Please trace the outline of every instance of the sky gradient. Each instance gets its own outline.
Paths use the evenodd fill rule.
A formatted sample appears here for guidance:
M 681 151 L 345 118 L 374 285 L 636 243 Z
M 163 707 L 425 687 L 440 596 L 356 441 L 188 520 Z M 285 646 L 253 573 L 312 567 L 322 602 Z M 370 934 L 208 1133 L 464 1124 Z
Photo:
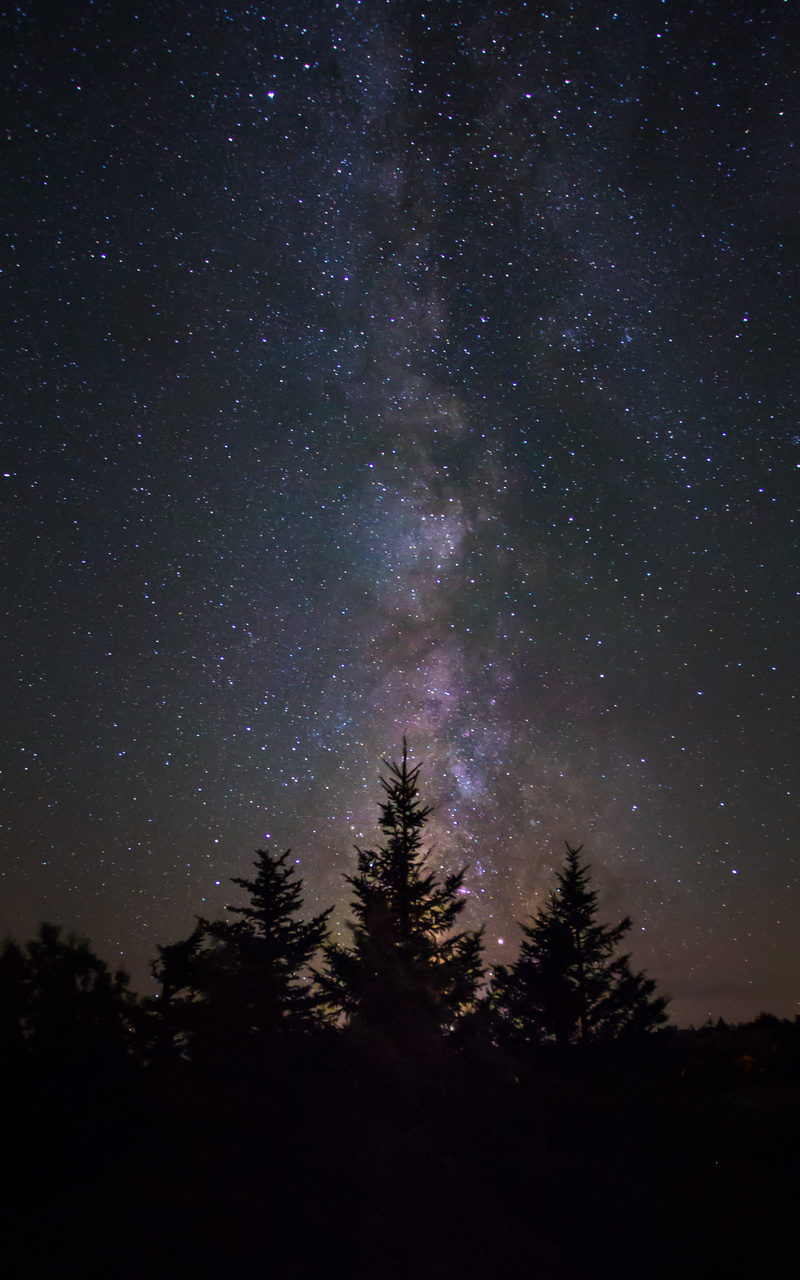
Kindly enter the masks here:
M 569 839 L 596 868 L 604 919 L 633 915 L 632 959 L 657 979 L 679 1023 L 800 1012 L 797 764 L 800 441 L 797 406 L 800 236 L 798 21 L 789 3 L 498 4 L 325 1 L 263 5 L 116 5 L 109 0 L 56 12 L 31 4 L 5 20 L 2 82 L 5 110 L 3 377 L 2 772 L 0 776 L 0 931 L 27 938 L 42 918 L 82 931 L 142 987 L 155 946 L 189 934 L 195 913 L 220 915 L 259 845 L 294 849 L 311 913 L 336 901 L 341 930 L 354 843 L 375 840 L 381 757 L 399 755 L 405 733 L 422 772 L 436 866 L 469 865 L 466 917 L 486 926 L 487 960 L 514 957 L 522 920 L 543 901 Z

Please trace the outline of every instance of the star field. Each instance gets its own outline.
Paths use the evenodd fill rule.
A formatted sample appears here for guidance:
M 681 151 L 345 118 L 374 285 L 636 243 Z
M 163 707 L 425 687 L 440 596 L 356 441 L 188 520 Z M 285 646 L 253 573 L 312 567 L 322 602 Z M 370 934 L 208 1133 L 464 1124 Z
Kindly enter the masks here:
M 797 756 L 800 442 L 797 407 L 798 265 L 800 254 L 796 17 L 786 3 L 507 4 L 326 1 L 221 7 L 86 3 L 57 16 L 24 4 L 5 20 L 4 409 L 3 739 L 0 781 L 0 927 L 21 938 L 47 918 L 88 933 L 101 954 L 130 966 L 140 986 L 156 945 L 188 933 L 194 913 L 220 914 L 259 844 L 294 848 L 312 911 L 336 901 L 342 929 L 354 843 L 374 839 L 380 761 L 408 740 L 423 769 L 436 862 L 449 871 L 468 861 L 468 923 L 485 923 L 488 961 L 515 951 L 518 920 L 535 910 L 568 841 L 586 844 L 608 918 L 633 915 L 633 960 L 657 978 L 678 1021 L 800 1012 Z

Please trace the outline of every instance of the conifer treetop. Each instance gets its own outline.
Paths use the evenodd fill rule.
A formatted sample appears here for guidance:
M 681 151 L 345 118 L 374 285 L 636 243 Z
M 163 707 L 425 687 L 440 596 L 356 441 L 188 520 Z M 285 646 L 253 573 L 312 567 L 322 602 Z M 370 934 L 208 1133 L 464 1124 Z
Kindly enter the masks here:
M 509 1024 L 521 1038 L 541 1042 L 553 1040 L 560 1046 L 619 1037 L 634 1030 L 648 1031 L 665 1021 L 666 998 L 655 996 L 655 982 L 630 968 L 630 955 L 615 955 L 621 941 L 632 927 L 629 916 L 612 926 L 598 922 L 597 892 L 590 887 L 590 865 L 579 861 L 583 845 L 573 849 L 568 842 L 564 869 L 557 874 L 557 886 L 529 924 L 521 924 L 523 939 L 519 958 L 511 970 L 499 965 L 496 974 L 498 1004 Z
M 452 932 L 465 904 L 461 891 L 466 867 L 440 881 L 426 863 L 432 851 L 423 849 L 423 829 L 433 809 L 419 799 L 418 782 L 421 764 L 410 766 L 408 744 L 404 737 L 402 761 L 383 760 L 387 772 L 380 780 L 384 797 L 379 803 L 379 825 L 385 841 L 373 849 L 356 848 L 358 859 L 356 872 L 346 878 L 353 891 L 350 949 L 332 943 L 326 949 L 327 971 L 317 976 L 332 1003 L 362 1025 L 379 1026 L 390 1033 L 440 1027 L 449 1023 L 472 1001 L 481 975 L 481 933 Z

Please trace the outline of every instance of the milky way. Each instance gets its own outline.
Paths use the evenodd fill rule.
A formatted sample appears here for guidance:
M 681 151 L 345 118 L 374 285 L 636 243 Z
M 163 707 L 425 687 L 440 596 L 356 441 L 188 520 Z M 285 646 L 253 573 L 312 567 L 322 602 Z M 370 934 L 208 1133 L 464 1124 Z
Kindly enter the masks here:
M 407 735 L 435 812 L 429 828 L 437 867 L 469 865 L 466 915 L 486 927 L 488 960 L 514 954 L 518 926 L 550 886 L 566 840 L 586 844 L 608 917 L 634 916 L 633 959 L 659 980 L 679 1021 L 799 1011 L 796 752 L 798 673 L 798 132 L 796 24 L 786 5 L 592 4 L 319 3 L 251 7 L 83 6 L 53 22 L 33 9 L 7 21 L 3 81 L 7 105 L 4 514 L 5 730 L 2 754 L 2 926 L 20 938 L 45 917 L 89 933 L 100 953 L 128 964 L 140 984 L 155 946 L 190 931 L 193 912 L 220 913 L 258 845 L 293 846 L 312 910 L 336 901 L 342 930 L 354 843 L 374 840 L 379 769 Z

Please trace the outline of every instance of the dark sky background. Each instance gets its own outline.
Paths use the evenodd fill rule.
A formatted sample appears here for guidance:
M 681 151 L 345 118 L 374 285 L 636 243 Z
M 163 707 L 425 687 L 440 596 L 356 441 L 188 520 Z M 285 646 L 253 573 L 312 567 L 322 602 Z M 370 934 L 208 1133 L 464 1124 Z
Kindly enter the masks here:
M 375 839 L 380 757 L 399 754 L 404 732 L 423 771 L 437 866 L 469 865 L 468 922 L 486 922 L 488 959 L 514 956 L 520 919 L 537 909 L 570 840 L 595 864 L 605 919 L 633 915 L 632 959 L 658 979 L 678 1022 L 800 1012 L 798 841 L 798 621 L 800 122 L 798 14 L 793 3 L 500 3 L 352 0 L 246 5 L 85 2 L 20 4 L 4 21 L 0 83 L 5 101 L 2 510 L 3 516 L 0 930 L 25 938 L 43 917 L 87 933 L 105 959 L 128 966 L 141 987 L 155 946 L 188 934 L 195 914 L 220 915 L 258 845 L 293 846 L 311 910 L 345 900 L 353 843 Z

